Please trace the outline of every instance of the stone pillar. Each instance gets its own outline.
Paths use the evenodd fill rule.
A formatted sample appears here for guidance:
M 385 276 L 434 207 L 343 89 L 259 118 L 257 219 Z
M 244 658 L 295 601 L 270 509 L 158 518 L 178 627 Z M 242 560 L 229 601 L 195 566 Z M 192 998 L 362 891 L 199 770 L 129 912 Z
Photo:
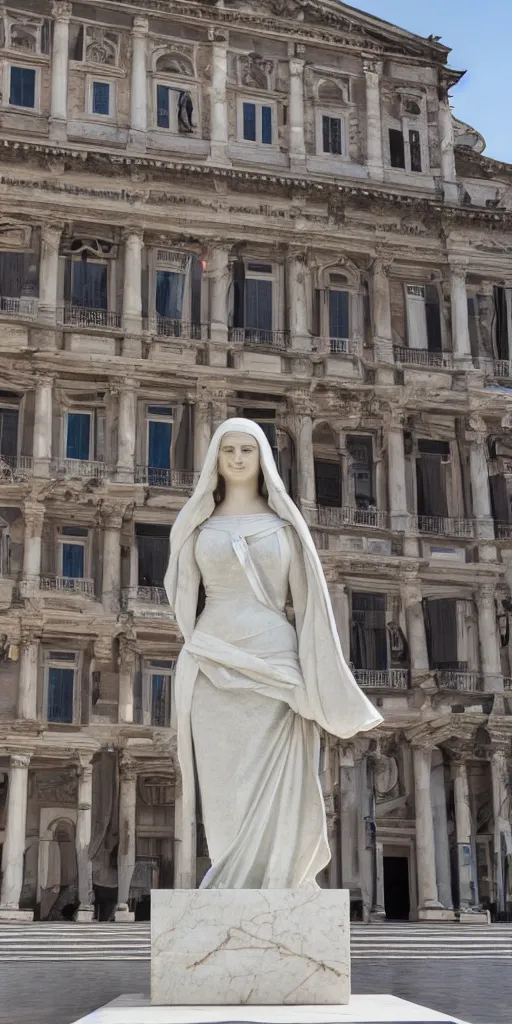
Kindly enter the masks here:
M 92 817 L 92 764 L 88 757 L 83 757 L 77 769 L 78 785 L 76 835 L 76 849 L 78 876 L 78 890 L 79 906 L 75 915 L 75 920 L 79 922 L 88 922 L 94 920 L 94 897 L 92 877 L 92 862 L 89 856 L 89 847 L 91 839 Z
M 316 495 L 314 463 L 312 406 L 307 395 L 300 394 L 293 397 L 293 420 L 296 443 L 296 453 L 298 485 L 298 499 L 303 512 L 314 509 L 316 505 Z
M 195 472 L 200 472 L 203 467 L 211 438 L 210 396 L 208 392 L 200 391 L 196 399 L 194 407 L 194 456 L 193 463 Z
M 52 7 L 52 14 L 54 19 L 51 67 L 51 91 L 49 124 L 50 140 L 56 142 L 65 142 L 67 137 L 68 64 L 69 36 L 69 25 L 72 13 L 72 5 L 62 0 L 54 0 Z
M 137 657 L 135 651 L 124 643 L 120 646 L 119 663 L 119 686 L 118 719 L 119 723 L 132 723 L 134 719 L 134 681 Z
M 354 748 L 352 744 L 342 745 L 339 758 L 340 823 L 341 843 L 341 887 L 349 890 L 357 887 L 357 846 L 359 809 L 357 804 L 355 771 Z
M 53 381 L 52 377 L 43 376 L 38 378 L 35 391 L 35 404 L 33 438 L 33 468 L 34 476 L 48 478 L 50 474 L 50 469 L 52 449 L 52 393 Z
M 38 312 L 39 320 L 49 325 L 55 325 L 58 302 L 58 281 L 59 251 L 62 227 L 44 224 L 41 229 L 40 261 L 39 272 L 39 291 Z M 55 347 L 55 338 L 52 343 Z
M 226 245 L 214 245 L 208 250 L 207 265 L 207 276 L 209 281 L 210 319 L 210 338 L 212 343 L 226 345 L 228 340 L 228 298 L 231 281 L 231 270 L 229 260 L 231 247 Z
M 403 424 L 403 414 L 401 410 L 391 408 L 385 424 L 387 449 L 388 488 L 391 529 L 397 532 L 403 532 L 407 529 L 408 523 L 406 484 L 405 475 L 405 462 Z
M 466 281 L 467 264 L 450 260 L 451 282 L 452 341 L 455 366 L 462 370 L 473 369 L 470 340 Z
M 389 277 L 389 269 L 391 265 L 391 259 L 388 255 L 375 258 L 372 268 L 371 295 L 372 307 L 373 342 L 375 359 L 378 365 L 377 370 L 379 384 L 394 384 L 394 360 L 392 340 L 390 288 Z
M 438 909 L 442 909 L 438 897 L 435 860 L 435 848 L 433 818 L 431 798 L 431 764 L 432 750 L 427 747 L 413 746 L 414 783 L 415 788 L 416 838 L 416 850 L 418 885 L 418 914 L 420 920 L 438 919 Z
M 125 378 L 117 383 L 118 393 L 118 452 L 116 474 L 117 481 L 121 483 L 133 483 L 135 470 L 136 425 L 137 417 L 136 394 L 139 387 L 139 381 L 129 378 Z
M 509 838 L 511 834 L 510 811 L 510 798 L 508 794 L 509 776 L 507 765 L 507 747 L 501 747 L 493 750 L 491 761 L 494 831 L 494 849 L 495 899 L 497 911 L 502 914 L 507 908 L 507 896 L 504 889 L 503 855 L 502 848 L 502 834 Z
M 305 60 L 292 56 L 289 61 L 289 106 L 288 110 L 289 126 L 289 146 L 290 166 L 292 170 L 305 170 L 306 156 L 304 130 L 304 72 Z
M 141 256 L 143 244 L 142 232 L 130 229 L 125 236 L 125 253 L 123 299 L 123 330 L 130 335 L 140 335 L 142 328 L 142 271 Z
M 346 586 L 342 583 L 333 583 L 329 587 L 333 612 L 343 653 L 346 660 L 350 660 L 350 614 L 349 601 Z
M 17 717 L 22 720 L 35 721 L 37 717 L 38 676 L 39 656 L 39 640 L 30 635 L 21 638 L 21 644 L 19 674 L 17 706 Z
M 175 804 L 175 825 L 174 829 L 175 843 L 175 858 L 174 889 L 188 889 L 197 887 L 196 846 L 197 841 L 196 834 L 196 822 L 192 806 L 185 806 L 181 785 L 176 791 Z
M 382 73 L 382 63 L 369 58 L 363 60 L 363 67 L 366 83 L 366 136 L 367 164 L 369 177 L 375 180 L 383 180 L 384 174 L 383 170 L 382 131 L 380 96 L 380 77 Z
M 28 785 L 28 772 L 30 761 L 30 754 L 11 754 L 10 764 L 5 835 L 2 852 L 2 882 L 0 900 L 0 920 L 33 920 L 33 912 L 28 910 L 19 910 L 19 904 L 23 883 Z
M 120 532 L 122 524 L 122 513 L 113 513 L 106 516 L 103 534 L 103 564 L 102 587 L 102 598 L 103 610 L 105 614 L 115 614 L 119 611 L 121 578 L 121 555 Z
M 421 583 L 415 572 L 404 572 L 401 576 L 401 585 L 400 592 L 406 618 L 407 628 L 407 641 L 409 649 L 411 677 L 412 682 L 420 683 L 427 678 L 430 672 L 429 659 L 425 625 L 422 600 Z
M 466 913 L 476 906 L 477 902 L 476 880 L 474 876 L 474 868 L 472 850 L 472 828 L 467 773 L 465 760 L 461 757 L 454 760 L 453 764 L 454 776 L 454 795 L 456 830 L 459 885 L 459 909 L 461 913 Z
M 443 907 L 447 910 L 453 910 L 453 905 L 448 831 L 444 764 L 442 752 L 435 748 L 433 752 L 433 761 L 431 775 L 431 794 L 435 841 L 435 853 L 436 873 L 439 899 Z
M 223 390 L 220 389 L 211 391 L 212 419 L 212 434 L 217 428 L 217 427 L 227 419 L 227 393 Z
M 135 16 L 133 20 L 132 35 L 131 95 L 131 124 L 129 140 L 132 148 L 140 150 L 144 150 L 146 146 L 147 116 L 146 43 L 149 27 L 147 18 L 143 16 Z
M 445 201 L 453 203 L 458 202 L 458 191 L 456 175 L 453 122 L 448 93 L 448 83 L 444 83 L 441 71 L 440 77 L 438 120 L 438 129 L 440 149 L 441 169 Z
M 288 320 L 292 350 L 307 351 L 311 349 L 311 338 L 308 326 L 307 287 L 307 271 L 306 267 L 307 255 L 304 251 L 299 252 L 291 250 L 288 257 Z
M 39 580 L 41 569 L 42 535 L 42 530 L 44 518 L 44 504 L 36 502 L 25 502 L 24 509 L 24 518 L 25 526 L 23 560 L 23 578 L 20 588 L 21 596 L 29 596 L 35 590 L 39 590 Z
M 496 618 L 495 585 L 483 583 L 478 588 L 476 595 L 478 618 L 479 641 L 481 661 L 481 669 L 484 680 L 484 691 L 489 692 L 503 692 L 503 679 L 501 665 L 500 650 Z
M 118 879 L 118 899 L 115 915 L 115 921 L 133 922 L 135 918 L 134 913 L 129 911 L 128 903 L 131 883 L 136 857 L 136 810 L 137 776 L 135 764 L 122 759 L 120 766 L 119 815 Z
M 227 60 L 228 34 L 222 30 L 211 27 L 209 31 L 209 39 L 213 43 L 211 67 L 212 67 L 210 94 L 211 101 L 210 154 L 210 162 L 223 164 L 230 163 L 227 156 L 228 134 L 227 76 Z
M 476 536 L 480 542 L 479 555 L 481 561 L 489 562 L 496 560 L 496 546 L 489 542 L 494 540 L 494 523 L 492 512 L 490 494 L 489 472 L 487 458 L 487 441 L 488 431 L 485 423 L 481 417 L 470 417 L 470 422 L 484 429 L 466 432 L 466 440 L 468 444 L 472 499 L 472 512 L 475 519 Z

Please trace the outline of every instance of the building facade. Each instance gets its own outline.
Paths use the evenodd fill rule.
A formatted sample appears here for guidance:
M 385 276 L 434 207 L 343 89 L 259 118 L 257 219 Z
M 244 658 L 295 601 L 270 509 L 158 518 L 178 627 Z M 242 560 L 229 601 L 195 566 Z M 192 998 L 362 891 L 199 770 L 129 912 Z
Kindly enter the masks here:
M 324 736 L 321 770 L 333 857 L 321 884 L 350 888 L 353 918 L 449 919 L 484 908 L 503 918 L 512 902 L 511 836 L 512 676 L 509 618 L 512 607 L 512 168 L 483 157 L 481 135 L 452 117 L 448 93 L 462 75 L 448 68 L 448 49 L 331 0 L 228 0 L 224 3 L 144 0 L 142 4 L 21 1 L 0 8 L 1 95 L 0 222 L 0 841 L 2 845 L 1 917 L 128 919 L 147 916 L 150 887 L 195 886 L 209 863 L 202 824 L 197 822 L 197 858 L 185 863 L 181 848 L 173 679 L 180 638 L 162 590 L 170 526 L 194 485 L 214 427 L 229 415 L 246 415 L 264 426 L 289 491 L 310 524 L 326 573 L 342 643 L 361 686 L 385 716 L 379 730 L 343 743 Z

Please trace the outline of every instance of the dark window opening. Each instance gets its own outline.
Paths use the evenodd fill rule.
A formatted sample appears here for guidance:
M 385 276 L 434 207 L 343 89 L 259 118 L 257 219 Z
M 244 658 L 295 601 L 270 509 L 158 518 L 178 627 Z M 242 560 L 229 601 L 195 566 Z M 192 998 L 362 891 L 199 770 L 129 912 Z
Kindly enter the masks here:
M 50 667 L 48 671 L 48 687 L 47 718 L 49 722 L 65 723 L 69 724 L 73 722 L 73 709 L 74 669 L 66 668 Z
M 79 413 L 69 412 L 67 419 L 66 459 L 88 460 L 90 449 L 90 428 L 91 418 L 89 413 Z
M 108 83 L 100 82 L 93 82 L 92 87 L 92 113 L 108 117 L 110 109 L 110 87 Z
M 341 119 L 331 117 L 324 115 L 322 119 L 323 152 L 335 155 L 342 155 L 342 142 Z
M 442 348 L 441 321 L 439 295 L 437 287 L 428 283 L 425 287 L 425 309 L 427 332 L 428 346 L 428 350 L 432 352 L 440 352 Z
M 467 669 L 467 664 L 458 662 L 456 603 L 456 599 L 442 598 L 444 599 L 429 599 L 424 602 L 424 612 L 430 668 L 435 669 L 456 670 L 463 671 Z
M 498 286 L 494 286 L 495 325 L 496 346 L 498 359 L 509 359 L 508 313 L 505 288 Z
M 272 109 L 268 106 L 262 106 L 262 144 L 272 144 Z
M 170 123 L 169 94 L 170 91 L 168 87 L 163 85 L 157 85 L 157 127 L 170 128 Z
M 29 108 L 35 108 L 35 91 L 36 73 L 34 69 L 23 68 L 12 66 L 10 77 L 10 93 L 9 104 Z
M 388 666 L 387 638 L 386 621 L 386 596 L 374 593 L 352 593 L 351 659 L 356 669 L 385 670 Z
M 89 261 L 86 257 L 81 259 L 72 261 L 72 278 L 71 301 L 72 306 L 88 309 L 108 310 L 108 290 L 107 286 L 108 270 L 106 264 Z
M 272 332 L 272 281 L 253 278 L 245 278 L 245 327 L 252 329 Z
M 18 409 L 0 408 L 0 456 L 12 457 L 17 455 L 18 425 Z
M 450 457 L 450 447 L 448 442 L 425 440 L 418 440 L 418 446 L 419 456 L 416 460 L 417 498 L 418 515 L 445 518 L 448 514 L 445 475 L 444 466 Z
M 138 585 L 142 587 L 163 587 L 163 580 L 167 565 L 169 553 L 169 544 L 170 526 L 164 525 L 136 524 L 136 533 L 138 553 Z
M 375 500 L 373 492 L 373 449 L 372 438 L 368 436 L 350 435 L 347 439 L 347 449 L 352 459 L 352 471 L 354 483 L 354 494 L 357 508 L 366 509 L 371 505 L 375 505 Z
M 390 161 L 392 167 L 405 169 L 405 150 L 404 139 L 402 131 L 395 129 L 389 129 Z
M 256 105 L 253 103 L 243 102 L 243 139 L 247 141 L 256 141 Z
M 416 172 L 422 172 L 421 145 L 420 133 L 416 130 L 410 130 L 409 133 L 410 158 L 411 164 L 411 171 Z
M 315 459 L 314 463 L 316 495 L 317 504 L 322 507 L 341 507 L 342 499 L 342 490 L 341 467 L 339 462 L 330 462 L 325 460 Z
M 329 335 L 331 339 L 349 339 L 349 293 L 345 291 L 329 289 Z
M 493 517 L 496 524 L 509 524 L 511 521 L 511 515 L 510 502 L 508 494 L 507 482 L 504 476 L 500 474 L 490 475 L 490 494 Z

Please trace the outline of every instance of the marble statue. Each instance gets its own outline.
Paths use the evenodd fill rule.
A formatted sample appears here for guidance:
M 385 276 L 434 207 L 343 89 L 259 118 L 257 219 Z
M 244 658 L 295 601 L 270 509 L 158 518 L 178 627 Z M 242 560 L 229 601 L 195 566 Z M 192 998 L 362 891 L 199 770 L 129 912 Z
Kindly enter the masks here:
M 198 791 L 211 862 L 200 888 L 287 889 L 316 885 L 315 878 L 330 860 L 324 805 L 319 779 L 320 728 L 342 739 L 372 728 L 383 719 L 358 686 L 343 658 L 323 571 L 306 522 L 286 492 L 264 431 L 249 419 L 227 419 L 215 432 L 195 491 L 178 516 L 171 533 L 171 551 L 164 584 L 184 640 L 176 671 L 176 705 L 178 728 L 178 753 L 182 774 L 183 837 L 192 834 Z M 290 623 L 284 608 L 290 594 L 295 624 Z M 205 606 L 198 616 L 198 597 L 204 588 Z

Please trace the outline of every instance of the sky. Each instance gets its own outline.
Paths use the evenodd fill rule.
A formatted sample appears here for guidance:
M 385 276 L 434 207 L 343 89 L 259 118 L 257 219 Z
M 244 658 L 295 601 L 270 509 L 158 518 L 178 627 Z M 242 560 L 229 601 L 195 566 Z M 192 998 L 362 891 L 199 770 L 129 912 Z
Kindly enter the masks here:
M 466 75 L 451 93 L 454 115 L 479 130 L 487 142 L 485 156 L 512 163 L 512 98 L 511 91 L 512 47 L 512 0 L 410 0 L 352 0 L 352 6 L 425 37 L 431 34 L 441 37 L 441 42 L 453 50 L 449 56 L 449 65 L 458 70 L 466 70 Z

